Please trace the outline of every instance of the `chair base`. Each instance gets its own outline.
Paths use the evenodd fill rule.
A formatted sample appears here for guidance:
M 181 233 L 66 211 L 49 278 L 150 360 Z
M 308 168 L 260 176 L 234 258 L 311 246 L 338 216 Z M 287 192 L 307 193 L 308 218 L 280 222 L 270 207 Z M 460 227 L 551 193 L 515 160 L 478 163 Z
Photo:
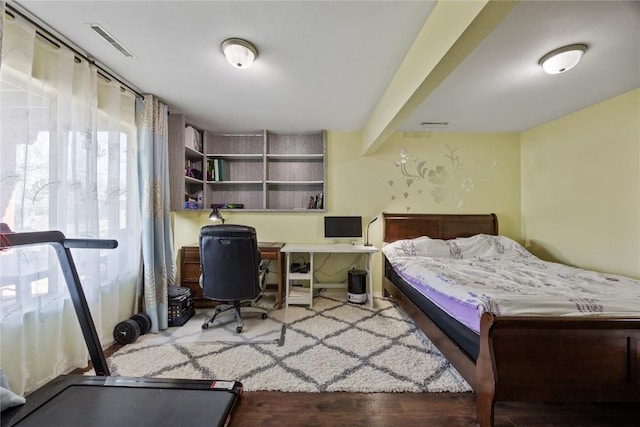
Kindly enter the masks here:
M 231 312 L 235 318 L 237 323 L 236 330 L 237 333 L 241 333 L 244 326 L 244 321 L 242 317 L 242 312 L 251 313 L 261 313 L 261 318 L 265 320 L 268 316 L 268 310 L 262 308 L 251 306 L 242 306 L 239 301 L 234 301 L 233 304 L 222 304 L 215 309 L 213 316 L 204 322 L 201 327 L 204 330 L 208 329 L 213 323 L 218 315 Z

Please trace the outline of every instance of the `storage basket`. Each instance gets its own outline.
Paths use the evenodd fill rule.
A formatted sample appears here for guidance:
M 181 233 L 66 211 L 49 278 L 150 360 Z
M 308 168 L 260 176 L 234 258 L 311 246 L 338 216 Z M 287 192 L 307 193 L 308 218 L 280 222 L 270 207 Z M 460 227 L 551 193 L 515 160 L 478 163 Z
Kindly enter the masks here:
M 169 287 L 168 314 L 168 326 L 181 326 L 185 323 L 195 314 L 195 310 L 193 302 L 193 293 L 189 288 L 179 287 Z

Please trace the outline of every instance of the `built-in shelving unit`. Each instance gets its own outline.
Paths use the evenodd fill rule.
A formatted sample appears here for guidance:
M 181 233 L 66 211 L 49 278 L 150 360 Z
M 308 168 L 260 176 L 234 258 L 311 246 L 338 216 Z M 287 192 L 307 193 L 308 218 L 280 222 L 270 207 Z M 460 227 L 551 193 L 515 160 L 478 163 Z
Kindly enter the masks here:
M 184 210 L 184 192 L 203 191 L 203 209 L 209 209 L 211 204 L 242 204 L 245 211 L 278 211 L 317 212 L 325 210 L 326 190 L 326 131 L 299 133 L 279 133 L 268 131 L 241 133 L 218 133 L 203 131 L 203 153 L 185 146 L 184 128 L 187 124 L 183 115 L 171 115 L 169 122 L 170 161 L 173 165 L 170 169 L 172 183 L 171 210 Z M 217 179 L 207 176 L 208 163 L 216 161 L 224 163 L 229 175 Z M 185 177 L 184 168 L 187 161 L 197 165 L 203 173 L 203 181 Z M 310 201 L 316 198 L 322 199 L 322 205 L 316 204 L 314 209 L 309 209 Z

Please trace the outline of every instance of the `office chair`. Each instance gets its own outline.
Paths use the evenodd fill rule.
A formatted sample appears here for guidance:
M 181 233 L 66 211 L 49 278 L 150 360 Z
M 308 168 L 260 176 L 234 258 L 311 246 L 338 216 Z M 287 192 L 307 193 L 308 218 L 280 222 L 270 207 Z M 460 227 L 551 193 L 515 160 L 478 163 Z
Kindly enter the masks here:
M 212 317 L 202 324 L 202 329 L 207 330 L 219 314 L 231 311 L 237 322 L 236 332 L 241 333 L 244 326 L 242 312 L 261 313 L 262 320 L 267 318 L 267 310 L 254 306 L 261 296 L 265 286 L 266 276 L 268 272 L 268 259 L 261 263 L 255 228 L 249 226 L 223 224 L 219 225 L 208 225 L 201 228 L 199 240 L 201 264 L 201 284 L 204 297 L 224 303 L 216 307 Z

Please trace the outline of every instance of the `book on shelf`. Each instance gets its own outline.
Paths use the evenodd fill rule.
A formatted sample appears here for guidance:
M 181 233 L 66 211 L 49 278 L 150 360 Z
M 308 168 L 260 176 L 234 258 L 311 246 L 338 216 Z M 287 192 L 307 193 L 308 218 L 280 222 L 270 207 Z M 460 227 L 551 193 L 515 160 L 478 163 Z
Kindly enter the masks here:
M 214 179 L 214 173 L 213 169 L 214 165 L 213 159 L 208 159 L 206 163 L 206 181 L 213 181 Z
M 213 181 L 230 181 L 230 168 L 229 164 L 226 160 L 217 158 L 213 160 Z

